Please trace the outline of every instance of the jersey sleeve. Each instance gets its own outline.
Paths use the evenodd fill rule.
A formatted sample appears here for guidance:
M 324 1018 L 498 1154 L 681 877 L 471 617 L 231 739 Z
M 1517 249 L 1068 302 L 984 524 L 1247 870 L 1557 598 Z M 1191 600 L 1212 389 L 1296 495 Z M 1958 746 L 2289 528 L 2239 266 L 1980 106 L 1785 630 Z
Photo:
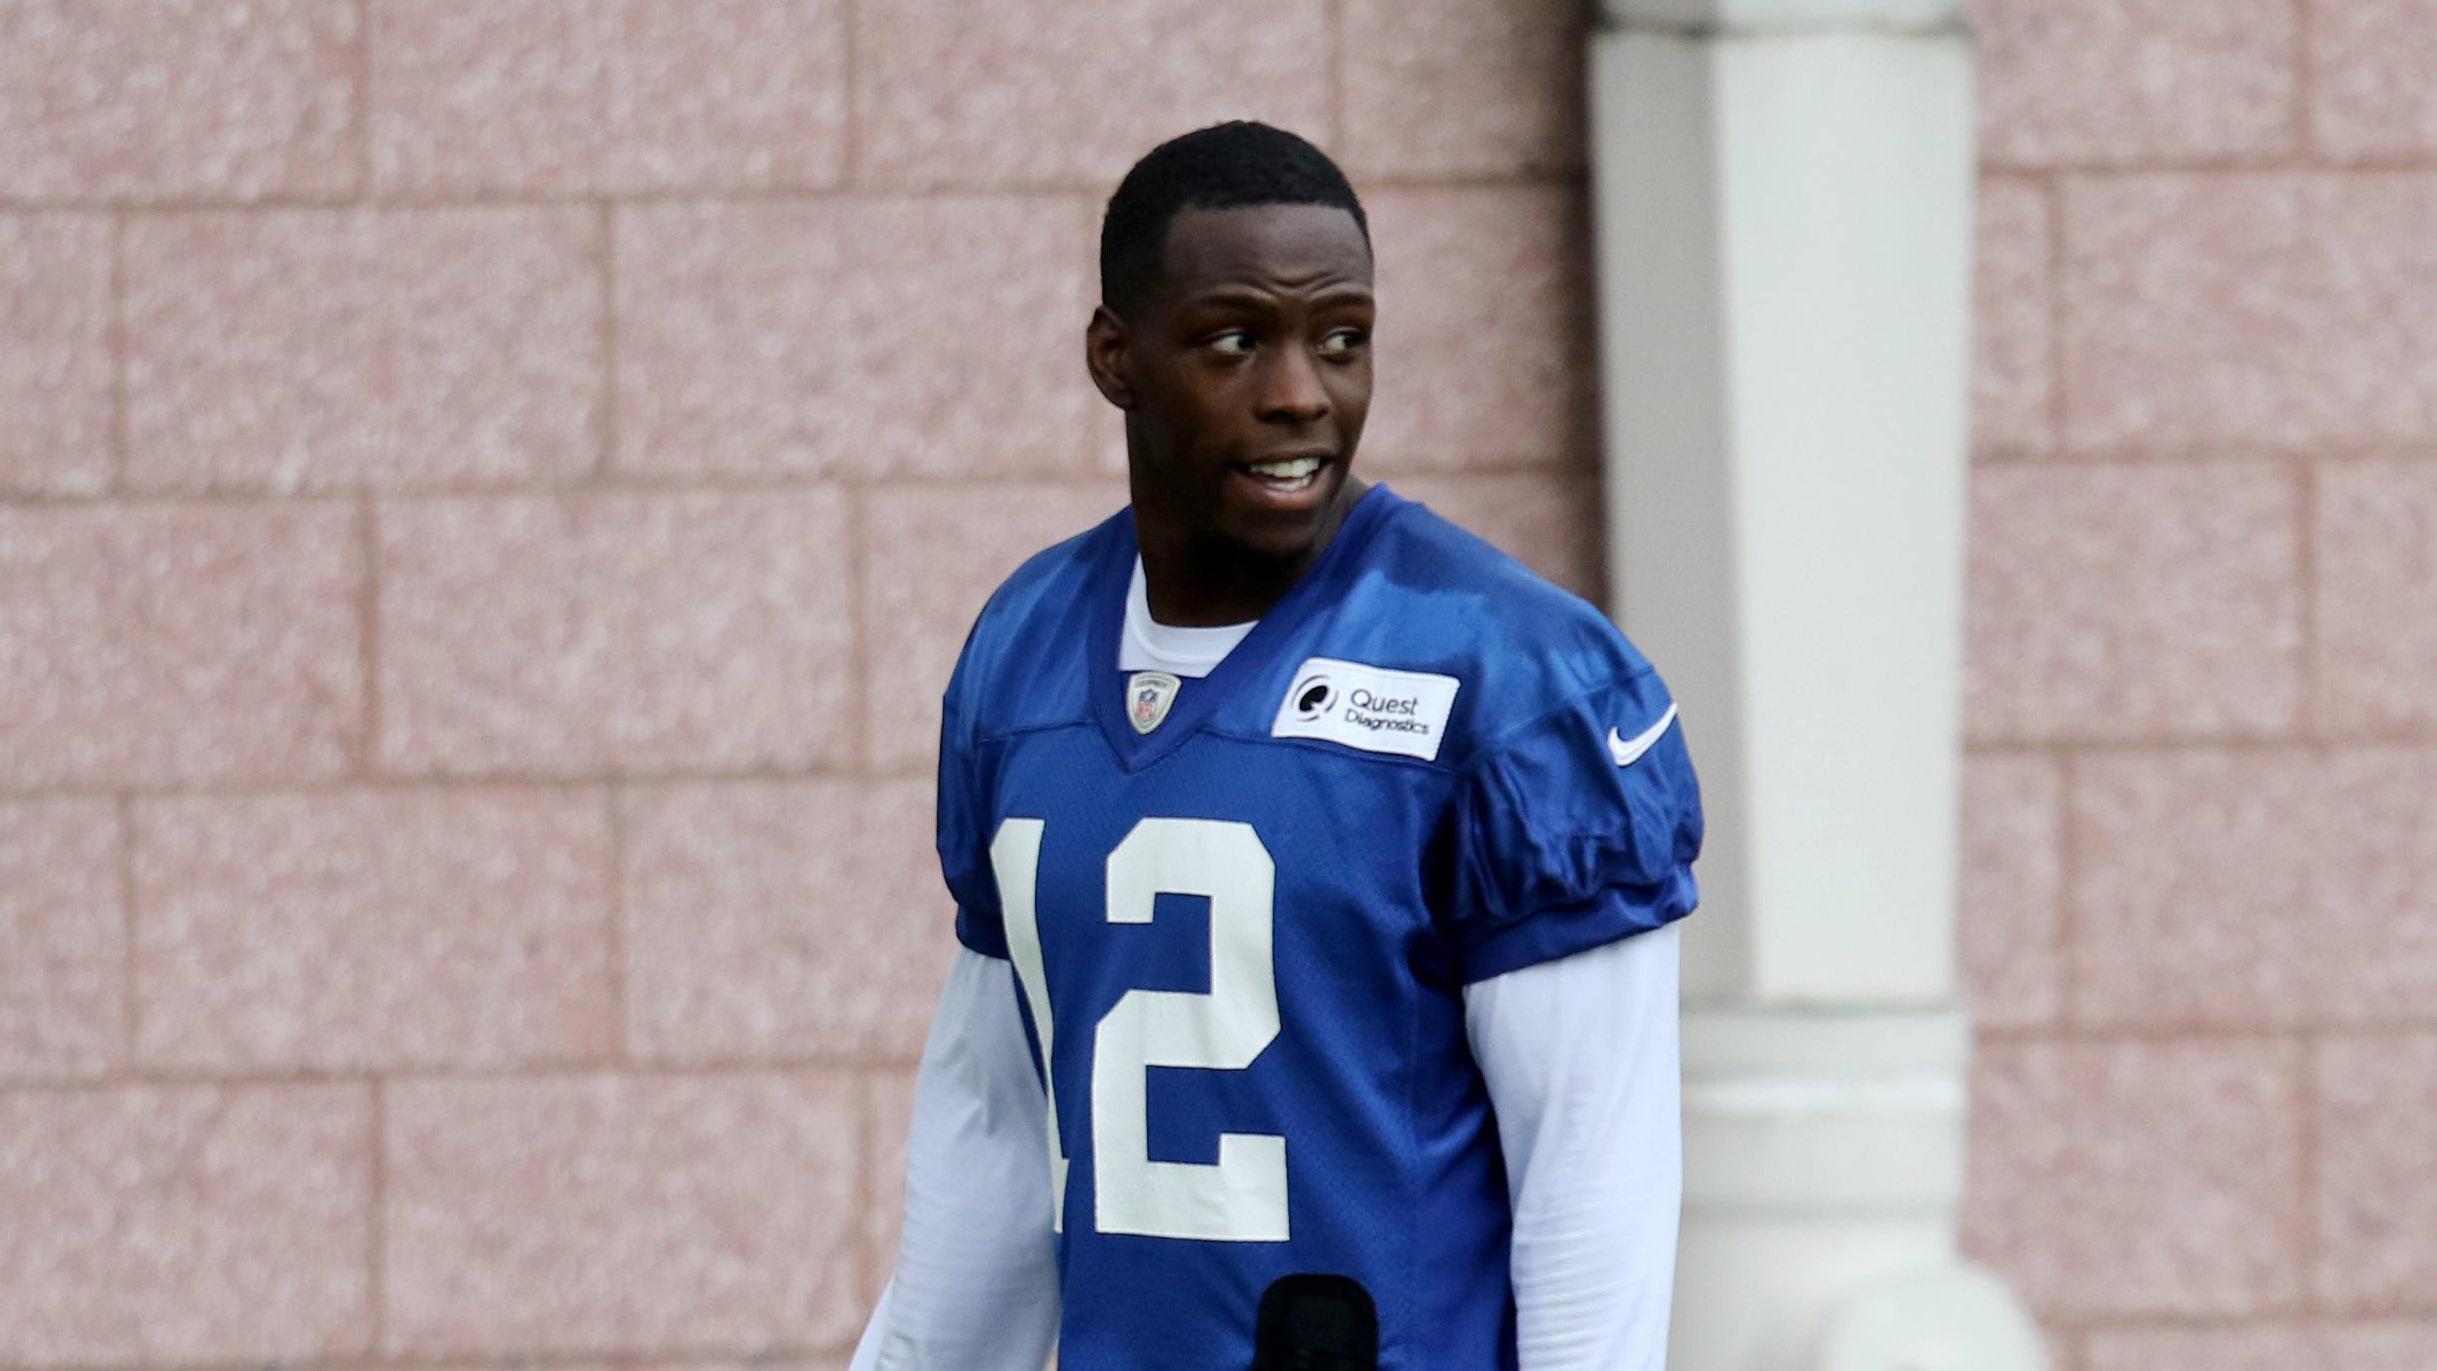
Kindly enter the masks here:
M 1698 897 L 1690 866 L 1700 849 L 1703 827 L 1698 788 L 1673 701 L 1655 673 L 1645 668 L 1575 695 L 1496 739 L 1467 767 L 1456 796 L 1454 872 L 1449 925 L 1463 981 L 1471 983 L 1665 925 L 1691 912 Z
M 905 1148 L 903 1224 L 889 1282 L 851 1363 L 852 1371 L 895 1371 L 931 1367 L 1039 1371 L 1055 1339 L 1061 1305 L 1045 1142 L 1047 1104 L 1017 1012 L 1017 990 L 1009 967 L 961 952 L 953 962 L 922 1054 Z
M 1679 1025 L 1679 925 L 1670 926 L 1469 985 L 1463 991 L 1467 1038 L 1492 1101 L 1512 1212 L 1510 1264 L 1521 1366 L 1532 1371 L 1664 1371 L 1682 1195 L 1681 1055 Z
M 936 793 L 936 841 L 943 877 L 956 903 L 956 934 L 961 944 L 972 951 L 1004 961 L 1009 957 L 996 886 L 988 858 L 987 804 L 980 774 L 969 675 L 971 645 L 969 641 L 943 699 Z

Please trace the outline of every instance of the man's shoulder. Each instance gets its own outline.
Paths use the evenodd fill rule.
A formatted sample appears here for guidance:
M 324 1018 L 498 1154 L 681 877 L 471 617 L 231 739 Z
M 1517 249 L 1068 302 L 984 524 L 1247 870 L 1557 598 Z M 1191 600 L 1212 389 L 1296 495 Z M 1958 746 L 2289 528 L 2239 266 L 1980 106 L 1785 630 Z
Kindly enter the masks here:
M 1585 634 L 1604 637 L 1620 637 L 1604 611 L 1581 596 L 1547 580 L 1512 555 L 1419 502 L 1410 500 L 1390 529 L 1382 550 L 1396 584 L 1423 600 L 1458 596 L 1482 612 L 1465 620 L 1462 627 L 1489 649 L 1558 648 Z
M 991 593 L 972 625 L 950 684 L 951 704 L 962 696 L 962 722 L 968 736 L 1033 721 L 1036 701 L 1080 698 L 1074 692 L 1032 680 L 1043 671 L 1061 669 L 1061 663 L 1079 658 L 1065 647 L 1088 630 L 1089 591 L 1123 511 L 1028 557 Z M 981 717 L 985 703 L 991 718 Z
M 1457 704 L 1464 736 L 1477 745 L 1493 741 L 1501 732 L 1591 692 L 1652 673 L 1651 663 L 1599 607 L 1543 578 L 1501 550 L 1418 504 L 1405 510 L 1382 540 L 1373 562 L 1378 574 L 1364 589 L 1382 648 L 1461 680 Z
M 1055 614 L 1072 605 L 1092 576 L 1104 546 L 1125 514 L 1122 510 L 1084 530 L 1031 554 L 993 590 L 977 617 L 973 631 L 977 638 L 986 633 L 1020 633 L 1043 614 Z

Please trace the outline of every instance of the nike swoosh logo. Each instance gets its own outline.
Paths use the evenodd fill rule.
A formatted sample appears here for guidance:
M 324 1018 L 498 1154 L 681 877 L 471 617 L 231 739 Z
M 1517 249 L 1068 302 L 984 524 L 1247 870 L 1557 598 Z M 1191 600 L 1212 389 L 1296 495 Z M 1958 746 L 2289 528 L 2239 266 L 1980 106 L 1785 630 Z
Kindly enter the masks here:
M 1606 742 L 1612 759 L 1618 767 L 1628 766 L 1654 746 L 1676 719 L 1677 707 L 1672 702 L 1659 719 L 1648 728 L 1630 740 L 1622 738 L 1613 726 L 1609 729 Z

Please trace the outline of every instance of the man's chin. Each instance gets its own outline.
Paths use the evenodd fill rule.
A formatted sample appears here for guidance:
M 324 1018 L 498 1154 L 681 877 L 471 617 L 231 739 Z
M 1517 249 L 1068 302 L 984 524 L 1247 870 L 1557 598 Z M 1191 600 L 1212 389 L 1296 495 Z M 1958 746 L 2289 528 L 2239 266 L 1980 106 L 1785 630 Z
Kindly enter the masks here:
M 1345 473 L 1341 467 L 1322 472 L 1308 499 L 1290 501 L 1262 500 L 1231 502 L 1219 532 L 1263 560 L 1298 562 L 1313 557 L 1339 522 L 1347 496 Z

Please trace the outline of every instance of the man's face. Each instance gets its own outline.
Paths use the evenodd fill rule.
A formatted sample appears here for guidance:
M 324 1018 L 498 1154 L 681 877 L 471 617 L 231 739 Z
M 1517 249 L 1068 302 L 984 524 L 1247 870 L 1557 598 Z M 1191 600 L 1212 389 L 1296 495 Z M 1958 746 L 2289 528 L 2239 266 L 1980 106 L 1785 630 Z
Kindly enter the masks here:
M 1163 244 L 1163 274 L 1126 322 L 1096 316 L 1090 341 L 1091 368 L 1104 393 L 1127 411 L 1137 513 L 1193 538 L 1216 535 L 1267 557 L 1294 560 L 1309 555 L 1335 529 L 1371 393 L 1372 259 L 1360 227 L 1346 210 L 1316 205 L 1268 205 L 1217 210 L 1189 209 L 1173 218 Z

